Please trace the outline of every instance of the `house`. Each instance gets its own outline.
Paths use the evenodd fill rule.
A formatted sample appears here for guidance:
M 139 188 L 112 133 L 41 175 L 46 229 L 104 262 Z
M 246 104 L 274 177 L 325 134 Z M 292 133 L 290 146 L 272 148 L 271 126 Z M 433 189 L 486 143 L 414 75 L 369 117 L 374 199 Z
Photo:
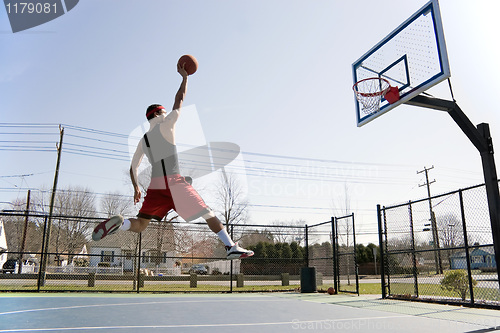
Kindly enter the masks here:
M 88 260 L 88 253 L 86 245 L 83 245 L 82 249 L 73 259 L 73 261 L 78 260 Z
M 80 260 L 87 261 L 87 263 L 89 259 L 86 245 L 84 244 L 81 250 L 77 255 L 71 254 L 71 255 L 67 252 L 58 253 L 55 259 L 54 260 L 57 266 L 71 266 L 75 265 L 75 261 Z
M 134 272 L 137 265 L 137 256 L 139 249 L 139 239 L 141 239 L 140 249 L 141 253 L 140 260 L 140 268 L 147 269 L 157 273 L 172 275 L 180 274 L 180 268 L 176 263 L 176 254 L 174 242 L 174 232 L 172 224 L 165 223 L 164 225 L 158 226 L 150 226 L 140 234 L 129 232 L 120 232 L 108 236 L 104 239 L 100 241 L 91 241 L 88 245 L 89 266 L 94 267 L 98 266 L 117 267 L 121 267 L 124 272 Z
M 495 256 L 493 251 L 486 248 L 476 248 L 470 252 L 471 269 L 492 268 L 496 268 Z M 451 265 L 451 269 L 467 269 L 466 253 L 464 252 L 457 252 L 450 256 Z
M 7 244 L 5 228 L 3 222 L 0 218 L 0 270 L 3 266 L 3 265 L 7 260 L 7 254 L 8 248 Z

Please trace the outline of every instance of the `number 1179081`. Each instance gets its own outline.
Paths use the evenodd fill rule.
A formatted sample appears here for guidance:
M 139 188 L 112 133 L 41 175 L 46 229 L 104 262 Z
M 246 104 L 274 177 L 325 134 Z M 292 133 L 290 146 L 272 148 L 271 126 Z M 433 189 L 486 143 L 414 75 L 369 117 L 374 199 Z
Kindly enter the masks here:
M 5 4 L 8 14 L 48 14 L 53 13 L 51 14 L 57 13 L 57 2 L 52 3 L 46 2 L 48 3 L 42 3 L 36 2 L 38 3 L 28 2 L 16 2 L 12 3 L 7 3 Z

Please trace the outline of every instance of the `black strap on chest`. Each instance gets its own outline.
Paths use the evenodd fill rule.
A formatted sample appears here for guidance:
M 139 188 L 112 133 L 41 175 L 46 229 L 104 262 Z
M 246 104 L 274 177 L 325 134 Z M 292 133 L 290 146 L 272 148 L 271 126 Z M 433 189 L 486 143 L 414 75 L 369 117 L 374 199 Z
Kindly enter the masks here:
M 153 160 L 153 156 L 149 141 L 146 133 L 144 136 L 145 142 L 150 154 L 150 155 Z M 167 175 L 166 170 L 165 163 L 163 159 L 161 159 L 162 168 L 163 172 L 163 174 L 166 178 Z M 151 164 L 153 164 L 152 160 L 151 162 L 150 160 Z

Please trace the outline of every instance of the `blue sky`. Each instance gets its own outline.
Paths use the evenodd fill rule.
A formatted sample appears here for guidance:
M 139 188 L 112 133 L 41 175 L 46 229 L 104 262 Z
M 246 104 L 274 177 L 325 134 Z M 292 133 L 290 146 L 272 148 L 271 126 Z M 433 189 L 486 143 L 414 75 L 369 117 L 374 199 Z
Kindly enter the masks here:
M 5 10 L 0 9 L 0 123 L 66 124 L 59 186 L 78 185 L 87 186 L 99 193 L 114 191 L 132 195 L 126 175 L 129 163 L 126 157 L 106 158 L 83 155 L 76 150 L 64 152 L 66 148 L 79 149 L 77 144 L 127 151 L 130 134 L 144 122 L 145 106 L 159 102 L 170 108 L 180 81 L 175 66 L 180 54 L 194 54 L 199 62 L 199 71 L 190 78 L 185 105 L 191 105 L 193 111 L 183 136 L 196 142 L 225 141 L 238 144 L 242 151 L 239 161 L 245 168 L 235 167 L 246 185 L 251 209 L 249 223 L 263 224 L 300 218 L 310 224 L 328 220 L 332 214 L 339 215 L 344 208 L 345 188 L 349 191 L 350 209 L 356 213 L 357 227 L 367 240 L 376 241 L 376 204 L 388 205 L 425 197 L 424 178 L 417 171 L 434 166 L 430 173 L 433 195 L 484 182 L 479 154 L 451 118 L 445 113 L 403 105 L 361 128 L 356 128 L 351 64 L 427 1 L 276 1 L 249 1 L 81 0 L 75 8 L 59 18 L 33 29 L 12 34 Z M 500 147 L 500 118 L 495 101 L 499 67 L 494 65 L 500 50 L 496 42 L 500 24 L 494 15 L 500 10 L 498 0 L 441 0 L 440 4 L 456 101 L 474 124 L 485 122 L 490 124 L 495 147 Z M 53 148 L 50 152 L 0 150 L 3 162 L 0 168 L 0 207 L 6 208 L 16 197 L 26 197 L 26 189 L 51 188 L 57 154 Z M 58 139 L 57 125 L 47 128 L 0 128 L 1 141 L 42 140 L 52 147 Z M 434 96 L 450 100 L 448 85 L 444 82 L 430 90 Z M 200 190 L 210 203 L 212 179 L 204 181 Z M 122 135 L 109 136 L 83 131 L 80 127 Z M 77 137 L 86 136 L 116 142 L 110 144 Z M 49 133 L 44 135 L 12 134 L 27 131 Z

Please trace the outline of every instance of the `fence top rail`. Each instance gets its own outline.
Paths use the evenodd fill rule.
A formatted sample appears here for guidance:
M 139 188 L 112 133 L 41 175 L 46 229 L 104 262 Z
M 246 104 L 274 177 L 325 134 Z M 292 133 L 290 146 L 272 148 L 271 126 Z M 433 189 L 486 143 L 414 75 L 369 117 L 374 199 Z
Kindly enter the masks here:
M 490 244 L 472 245 L 468 245 L 449 247 L 441 247 L 440 246 L 439 251 L 460 251 L 471 250 L 483 248 L 493 247 L 494 246 L 491 242 Z M 389 249 L 385 252 L 392 255 L 399 254 L 424 253 L 429 252 L 435 252 L 439 250 L 437 250 L 433 248 L 425 249 L 417 249 L 413 250 L 409 248 L 402 248 L 398 249 Z
M 333 221 L 329 220 L 328 221 L 322 222 L 316 224 L 310 225 L 289 225 L 257 224 L 231 224 L 228 226 L 237 227 L 262 228 L 273 228 L 280 227 L 278 228 L 299 229 L 303 229 L 307 226 L 308 227 L 316 227 L 327 224 L 329 224 Z M 44 212 L 35 211 L 15 210 L 4 210 L 0 212 L 0 216 L 13 216 L 24 217 L 26 216 L 34 218 L 48 218 L 50 213 Z M 93 221 L 99 221 L 107 217 L 72 216 L 74 215 L 56 215 L 52 214 L 52 219 L 76 219 L 80 220 L 83 219 Z M 206 222 L 195 222 L 173 221 L 168 221 L 168 223 L 175 224 L 206 225 Z M 342 219 L 352 217 L 355 213 L 350 213 L 352 214 L 341 217 L 334 217 L 337 219 Z M 167 221 L 155 221 L 159 223 Z
M 317 227 L 319 226 L 328 224 L 332 223 L 333 218 L 334 219 L 338 220 L 342 219 L 351 218 L 354 216 L 354 213 L 351 213 L 351 214 L 339 217 L 332 217 L 332 220 L 319 223 L 311 225 L 308 225 L 308 227 Z
M 337 220 L 342 219 L 350 218 L 354 216 L 354 213 L 351 213 L 351 214 L 339 217 L 335 217 Z
M 474 189 L 479 188 L 485 186 L 484 182 L 483 184 L 476 185 L 465 188 L 460 189 L 445 193 L 433 196 L 429 199 L 435 199 L 440 198 L 446 196 L 457 194 L 457 193 Z M 388 210 L 401 207 L 408 206 L 409 204 L 413 204 L 427 201 L 429 200 L 428 196 L 427 198 L 424 198 L 412 201 L 412 200 L 403 203 L 397 204 L 390 206 L 382 206 L 381 204 L 381 210 Z
M 0 216 L 23 216 L 48 218 L 50 216 L 48 212 L 29 211 L 27 212 L 24 210 L 2 210 L 4 211 L 0 211 Z M 54 214 L 50 217 L 53 219 L 79 219 L 94 220 L 98 221 L 103 219 L 105 217 L 92 217 L 84 216 L 62 215 L 54 215 Z
M 34 218 L 48 218 L 50 214 L 46 212 L 32 211 L 27 212 L 24 210 L 2 210 L 0 213 L 0 217 L 5 216 L 11 216 L 26 217 L 26 216 Z M 262 228 L 273 228 L 280 227 L 278 228 L 299 229 L 303 229 L 307 226 L 303 225 L 293 225 L 253 224 L 230 224 L 229 226 L 235 227 L 239 227 Z M 99 221 L 104 219 L 107 217 L 92 217 L 84 216 L 62 215 L 56 215 L 52 214 L 52 219 L 76 219 L 80 220 L 82 219 L 94 221 Z M 201 225 L 205 226 L 207 222 L 196 222 L 174 221 L 169 221 L 167 222 L 172 224 L 195 225 Z M 159 223 L 167 221 L 153 221 Z M 329 221 L 323 223 L 331 223 Z
M 306 226 L 309 227 L 307 228 L 322 226 L 320 225 L 330 224 L 331 222 L 332 221 L 327 221 L 325 222 L 318 223 L 316 224 Z

